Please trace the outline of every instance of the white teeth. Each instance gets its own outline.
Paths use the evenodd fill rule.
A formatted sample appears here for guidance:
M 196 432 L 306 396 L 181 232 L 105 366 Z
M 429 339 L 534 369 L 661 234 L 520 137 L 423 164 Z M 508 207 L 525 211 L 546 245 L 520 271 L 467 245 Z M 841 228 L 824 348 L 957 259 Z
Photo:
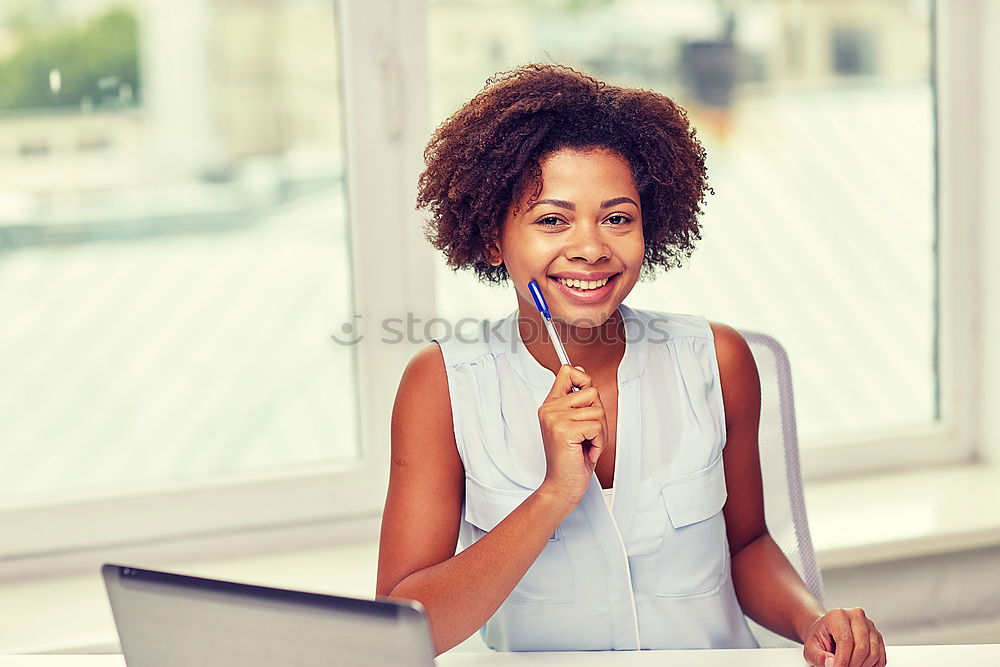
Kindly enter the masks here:
M 600 280 L 590 281 L 583 281 L 576 279 L 570 279 L 556 278 L 556 280 L 565 285 L 583 290 L 593 290 L 604 286 L 608 282 L 610 278 L 605 278 Z

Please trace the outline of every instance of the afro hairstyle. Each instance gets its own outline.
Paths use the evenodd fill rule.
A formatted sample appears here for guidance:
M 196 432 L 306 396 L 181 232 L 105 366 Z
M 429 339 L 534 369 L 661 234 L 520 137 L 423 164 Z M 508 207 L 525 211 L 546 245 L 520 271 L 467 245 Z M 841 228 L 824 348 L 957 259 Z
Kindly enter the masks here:
M 530 203 L 541 193 L 541 161 L 559 149 L 606 149 L 621 155 L 630 166 L 640 199 L 645 246 L 641 278 L 651 278 L 658 266 L 667 269 L 679 266 L 691 255 L 695 242 L 701 238 L 700 216 L 705 195 L 712 192 L 706 181 L 705 152 L 689 123 L 685 110 L 663 95 L 651 91 L 607 85 L 567 66 L 532 63 L 490 78 L 483 89 L 437 128 L 424 151 L 425 168 L 418 181 L 417 208 L 430 213 L 423 234 L 443 254 L 452 270 L 472 268 L 481 282 L 496 284 L 508 281 L 506 266 L 489 263 L 485 248 L 501 239 L 505 218 L 531 187 Z

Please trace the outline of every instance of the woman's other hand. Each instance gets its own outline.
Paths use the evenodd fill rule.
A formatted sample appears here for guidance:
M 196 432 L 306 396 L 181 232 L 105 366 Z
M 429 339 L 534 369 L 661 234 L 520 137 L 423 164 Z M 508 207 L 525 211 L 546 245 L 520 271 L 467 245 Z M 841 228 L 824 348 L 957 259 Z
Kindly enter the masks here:
M 861 608 L 831 610 L 813 622 L 804 635 L 804 657 L 811 667 L 881 667 L 887 664 L 885 645 L 882 637 L 872 622 Z
M 593 471 L 606 443 L 607 424 L 604 406 L 591 377 L 578 367 L 563 365 L 558 372 L 550 392 L 538 410 L 538 415 L 546 457 L 546 472 L 542 487 L 575 507 L 580 501 L 588 488 Z M 580 391 L 571 390 L 575 385 Z

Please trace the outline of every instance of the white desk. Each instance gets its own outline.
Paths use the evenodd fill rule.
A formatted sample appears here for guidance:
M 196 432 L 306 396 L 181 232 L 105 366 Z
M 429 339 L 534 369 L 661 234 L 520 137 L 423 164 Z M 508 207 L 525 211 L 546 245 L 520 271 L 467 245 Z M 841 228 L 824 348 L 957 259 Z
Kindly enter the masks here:
M 441 656 L 437 661 L 438 667 L 522 667 L 533 666 L 558 667 L 631 665 L 668 665 L 672 667 L 802 667 L 806 665 L 800 648 L 780 649 L 704 650 L 543 653 L 452 653 Z M 983 645 L 923 646 L 887 647 L 888 664 L 894 667 L 938 667 L 956 665 L 964 667 L 1000 667 L 1000 644 Z M 7 667 L 1 661 L 0 667 Z
M 545 666 L 562 667 L 620 665 L 669 665 L 673 667 L 802 667 L 806 664 L 802 658 L 801 649 L 777 649 L 690 651 L 592 652 L 540 653 L 448 653 L 438 658 L 437 667 L 506 667 Z M 888 663 L 893 667 L 936 667 L 958 665 L 965 667 L 1000 667 L 1000 644 L 980 645 L 918 646 L 888 647 Z M 0 656 L 0 667 L 125 667 L 122 656 L 88 656 L 54 655 L 50 656 Z

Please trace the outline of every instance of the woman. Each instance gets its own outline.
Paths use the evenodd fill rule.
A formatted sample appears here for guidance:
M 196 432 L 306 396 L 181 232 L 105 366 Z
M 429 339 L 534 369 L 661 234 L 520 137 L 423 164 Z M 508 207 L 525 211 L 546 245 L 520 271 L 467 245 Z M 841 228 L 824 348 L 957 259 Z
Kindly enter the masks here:
M 427 149 L 417 204 L 431 212 L 427 235 L 453 268 L 471 268 L 484 282 L 513 282 L 518 309 L 499 323 L 482 322 L 476 336 L 438 340 L 417 353 L 403 374 L 392 416 L 392 467 L 380 543 L 378 594 L 418 600 L 426 607 L 438 652 L 454 646 L 482 626 L 486 643 L 498 650 L 585 650 L 756 647 L 743 614 L 778 633 L 801 642 L 811 665 L 885 665 L 883 638 L 860 609 L 824 611 L 766 532 L 756 438 L 760 405 L 758 373 L 748 347 L 735 329 L 697 317 L 633 310 L 622 303 L 639 278 L 681 264 L 700 237 L 699 215 L 706 187 L 704 153 L 681 109 L 660 94 L 608 86 L 564 66 L 528 65 L 496 78 L 436 130 Z M 537 280 L 573 366 L 560 364 L 526 286 Z

